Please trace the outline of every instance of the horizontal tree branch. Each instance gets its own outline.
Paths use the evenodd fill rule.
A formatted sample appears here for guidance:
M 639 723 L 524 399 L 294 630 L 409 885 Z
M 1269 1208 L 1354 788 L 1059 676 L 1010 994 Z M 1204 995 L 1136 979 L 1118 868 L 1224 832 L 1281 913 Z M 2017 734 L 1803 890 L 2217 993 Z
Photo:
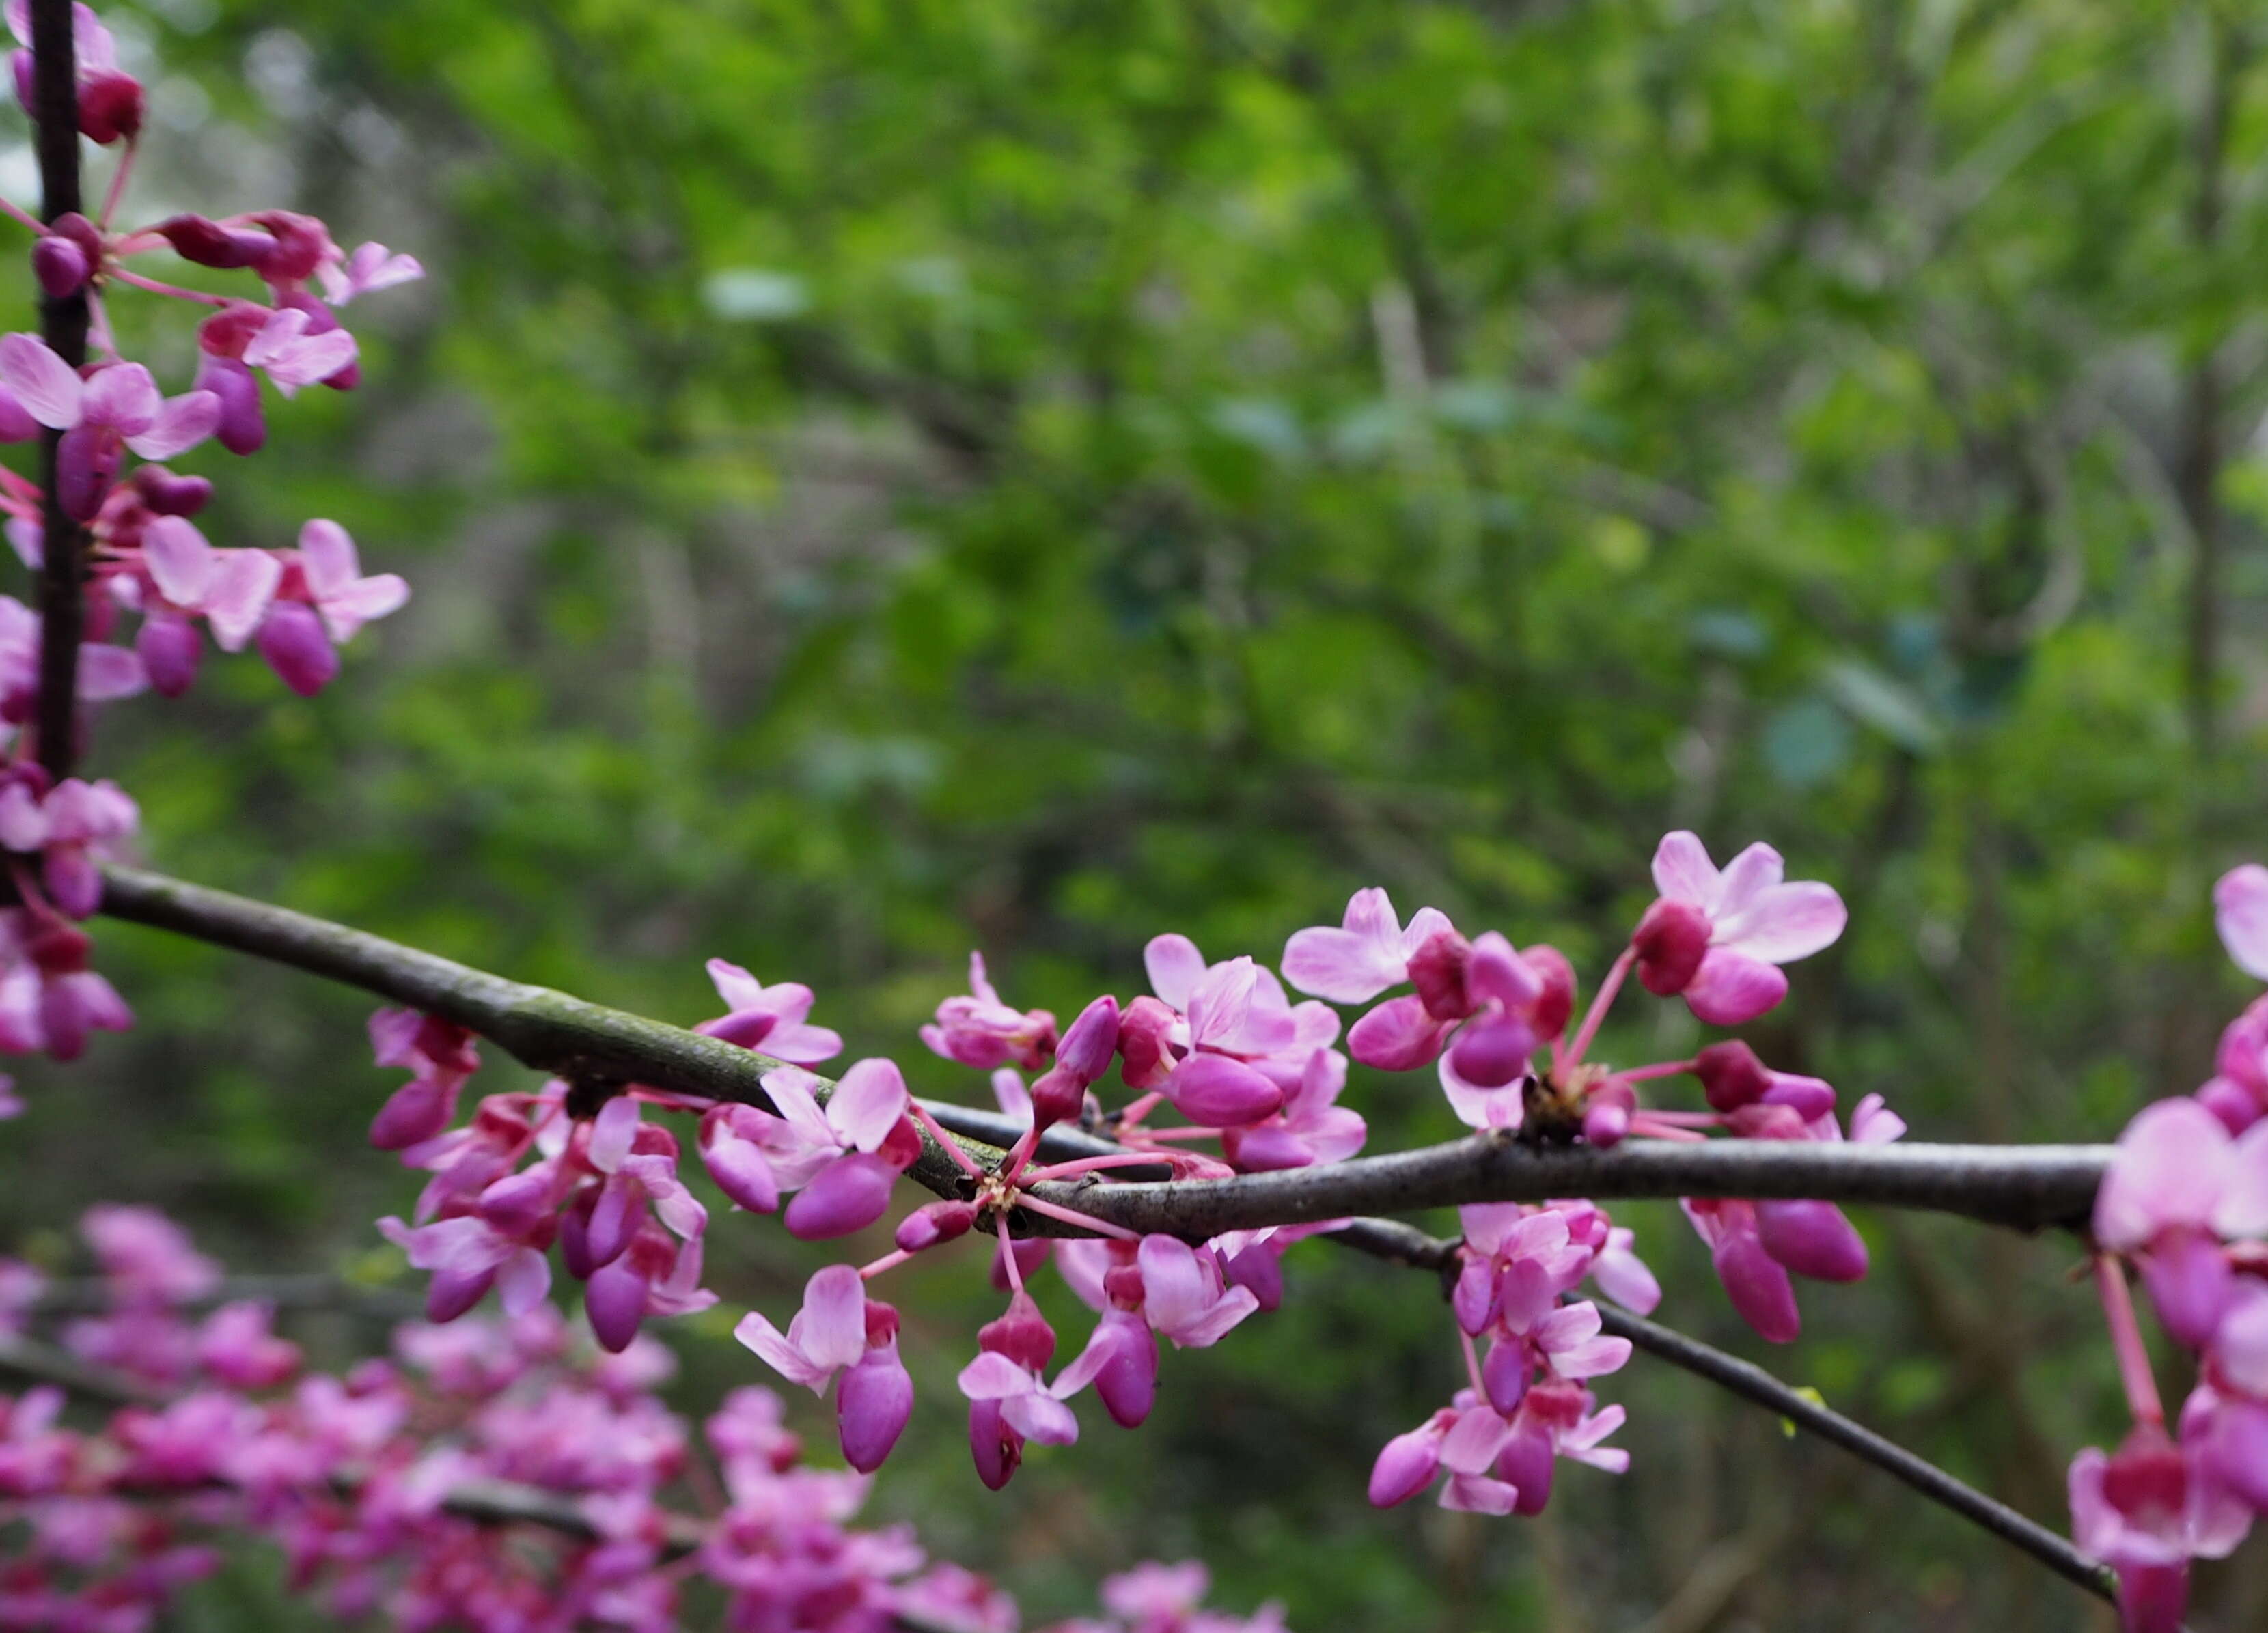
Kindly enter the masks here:
M 1539 1146 L 1494 1135 L 1311 1168 L 1204 1181 L 1067 1184 L 1037 1188 L 1035 1194 L 1121 1227 L 1201 1239 L 1233 1230 L 1495 1201 L 1540 1201 L 1559 1196 L 1809 1198 L 1941 1210 L 2021 1229 L 2083 1223 L 2110 1155 L 2110 1146 L 1867 1145 L 1776 1141 L 1628 1142 L 1616 1150 Z M 694 1032 L 503 977 L 306 915 L 137 869 L 106 867 L 102 911 L 335 979 L 467 1026 L 529 1065 L 585 1084 L 638 1084 L 688 1094 L 768 1105 L 761 1080 L 778 1062 Z M 1016 1126 L 990 1114 L 924 1102 L 965 1140 L 982 1133 L 1002 1144 Z M 929 1143 L 912 1176 L 939 1195 L 964 1195 L 965 1181 L 942 1150 Z M 1086 1152 L 1115 1148 L 1072 1129 L 1050 1133 L 1050 1151 Z M 990 1166 L 999 1160 L 996 1146 L 971 1144 L 971 1154 Z M 1038 1234 L 1076 1228 L 1035 1217 L 1025 1222 Z

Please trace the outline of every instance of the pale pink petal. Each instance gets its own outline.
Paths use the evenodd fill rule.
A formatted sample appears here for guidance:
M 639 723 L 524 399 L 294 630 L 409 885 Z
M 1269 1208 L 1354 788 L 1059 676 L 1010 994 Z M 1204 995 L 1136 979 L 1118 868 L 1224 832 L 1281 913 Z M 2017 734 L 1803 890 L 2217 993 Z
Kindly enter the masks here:
M 734 1012 L 758 1007 L 766 994 L 762 984 L 746 969 L 720 958 L 707 960 L 706 968 L 719 996 L 728 1010 Z
M 120 363 L 99 367 L 84 381 L 80 411 L 82 423 L 110 426 L 128 438 L 137 438 L 154 424 L 162 407 L 162 399 L 150 371 L 139 364 Z
M 217 430 L 222 416 L 222 404 L 216 393 L 195 390 L 164 401 L 146 431 L 127 436 L 127 445 L 143 460 L 157 460 L 173 458 L 205 441 Z
M 1609 1231 L 1608 1244 L 1594 1262 L 1590 1276 L 1601 1292 L 1620 1306 L 1639 1315 L 1649 1315 L 1660 1304 L 1663 1293 L 1656 1277 L 1633 1251 L 1634 1233 L 1628 1229 L 1617 1228 Z
M 1617 1336 L 1601 1335 L 1570 1345 L 1551 1354 L 1552 1369 L 1559 1377 L 1579 1379 L 1608 1374 L 1623 1369 L 1633 1351 L 1631 1341 Z
M 1852 1114 L 1850 1136 L 1852 1142 L 1861 1144 L 1891 1143 L 1902 1137 L 1908 1129 L 1905 1120 L 1888 1107 L 1884 1097 L 1878 1093 L 1872 1093 L 1862 1098 Z
M 865 1152 L 875 1152 L 907 1111 L 909 1096 L 902 1076 L 895 1063 L 886 1058 L 872 1057 L 856 1062 L 843 1073 L 825 1109 L 828 1122 L 846 1142 Z
M 216 567 L 216 553 L 199 530 L 185 518 L 160 515 L 148 523 L 143 533 L 144 563 L 159 592 L 178 607 L 198 609 Z
M 2234 1166 L 2234 1149 L 2225 1127 L 2213 1113 L 2192 1099 L 2178 1098 L 2153 1103 L 2137 1115 L 2120 1136 L 2113 1159 L 2097 1195 L 2094 1221 L 2096 1238 L 2102 1245 L 2122 1251 L 2142 1247 L 2166 1225 L 2205 1226 L 2228 1185 Z
M 1188 938 L 1176 934 L 1166 934 L 1154 938 L 1145 947 L 1144 955 L 1146 972 L 1155 995 L 1173 1008 L 1185 1011 L 1192 991 L 1207 969 L 1200 951 Z
M 48 841 L 49 822 L 47 813 L 26 783 L 14 781 L 0 790 L 0 846 L 12 851 L 28 853 L 41 850 Z
M 1142 1276 L 1145 1313 L 1153 1327 L 1169 1334 L 1197 1322 L 1218 1295 L 1217 1285 L 1206 1273 L 1193 1248 L 1172 1237 L 1155 1234 L 1144 1237 L 1137 1251 Z
M 1783 964 L 1818 952 L 1840 937 L 1847 920 L 1847 911 L 1837 892 L 1824 883 L 1801 882 L 1768 886 L 1756 894 L 1742 910 L 1719 917 L 1713 929 L 1712 944 L 1772 964 Z
M 1414 953 L 1420 946 L 1438 934 L 1454 934 L 1454 926 L 1446 914 L 1432 907 L 1424 907 L 1418 910 L 1400 936 L 1400 946 L 1405 955 Z
M 1764 891 L 1779 884 L 1784 877 L 1784 861 L 1778 850 L 1761 842 L 1749 845 L 1727 864 L 1719 878 L 1719 895 L 1711 908 L 1712 916 L 1735 916 L 1744 911 Z
M 1475 1406 L 1460 1413 L 1441 1445 L 1440 1460 L 1445 1466 L 1462 1475 L 1484 1475 L 1492 1466 L 1512 1432 L 1510 1425 L 1499 1413 L 1488 1406 Z
M 1664 898 L 1691 903 L 1707 908 L 1714 906 L 1719 894 L 1719 876 L 1700 839 L 1690 831 L 1679 830 L 1667 835 L 1660 842 L 1651 869 L 1658 890 Z
M 80 424 L 85 390 L 80 376 L 38 336 L 21 332 L 0 336 L 0 380 L 37 423 L 52 429 L 69 429 Z
M 1035 1390 L 1005 1399 L 1001 1408 L 1002 1416 L 1009 1424 L 1031 1440 L 1048 1445 L 1070 1445 L 1079 1438 L 1076 1416 L 1060 1401 L 1044 1391 Z
M 760 1081 L 784 1122 L 797 1133 L 817 1141 L 830 1152 L 838 1149 L 833 1127 L 819 1106 L 812 1089 L 816 1081 L 809 1072 L 792 1066 L 765 1073 Z
M 1518 1488 L 1508 1482 L 1485 1475 L 1454 1474 L 1443 1485 L 1438 1505 L 1445 1510 L 1481 1513 L 1499 1517 L 1513 1514 L 1518 1497 Z
M 1246 1026 L 1259 991 L 1260 969 L 1248 956 L 1224 961 L 1204 974 L 1192 987 L 1182 1006 L 1189 1018 L 1192 1047 L 1212 1044 L 1228 1048 Z
M 304 572 L 318 600 L 332 595 L 351 585 L 360 577 L 359 557 L 350 536 L 337 522 L 324 519 L 312 519 L 304 524 L 297 539 Z
M 148 686 L 147 670 L 142 659 L 132 649 L 99 644 L 91 644 L 81 646 L 77 668 L 77 689 L 82 701 L 92 702 L 111 701 L 140 694 Z
M 1258 1296 L 1250 1288 L 1240 1285 L 1227 1290 L 1200 1314 L 1197 1319 L 1167 1334 L 1179 1348 L 1204 1348 L 1212 1345 L 1259 1307 Z
M 957 1382 L 961 1394 L 972 1400 L 1003 1400 L 1030 1392 L 1035 1386 L 1030 1372 L 998 1351 L 983 1350 L 961 1371 Z
M 798 1337 L 802 1350 L 814 1364 L 834 1368 L 855 1365 L 865 1353 L 865 1298 L 864 1284 L 854 1266 L 837 1264 L 825 1267 L 812 1276 L 806 1285 Z
M 783 1021 L 762 1040 L 759 1052 L 799 1065 L 818 1064 L 842 1053 L 843 1045 L 839 1033 L 828 1028 Z
M 406 604 L 411 593 L 408 583 L 397 574 L 387 573 L 359 579 L 319 601 L 318 608 L 335 643 L 342 644 L 352 638 L 365 623 L 385 617 Z M 773 1039 L 766 1039 L 766 1049 L 773 1048 Z
M 550 1271 L 547 1255 L 524 1247 L 506 1260 L 500 1271 L 496 1284 L 503 1309 L 506 1316 L 517 1318 L 526 1314 L 545 1299 L 550 1285 Z
M 1002 1112 L 1011 1119 L 1028 1128 L 1034 1119 L 1033 1105 L 1028 1091 L 1018 1072 L 1012 1069 L 1005 1067 L 995 1070 L 990 1077 L 991 1085 Z
M 1385 890 L 1373 887 L 1357 892 L 1347 905 L 1342 928 L 1313 927 L 1296 931 L 1287 941 L 1282 961 L 1285 978 L 1297 989 L 1340 1004 L 1363 1003 L 1406 978 L 1406 956 L 1398 920 Z
M 642 1118 L 638 1103 L 625 1093 L 608 1100 L 595 1116 L 587 1151 L 591 1164 L 601 1173 L 615 1173 L 630 1152 Z
M 217 644 L 226 652 L 241 651 L 261 622 L 283 577 L 282 563 L 266 550 L 232 549 L 217 552 L 217 564 L 209 577 L 202 607 Z
M 2217 882 L 2213 892 L 2218 932 L 2231 958 L 2247 975 L 2268 982 L 2268 867 L 2248 863 L 2228 872 Z
M 816 1393 L 822 1391 L 834 1369 L 814 1365 L 761 1313 L 752 1312 L 742 1318 L 734 1329 L 734 1337 L 791 1381 L 809 1387 Z
M 2213 1229 L 2224 1239 L 2247 1239 L 2268 1237 L 2268 1121 L 2257 1122 L 2235 1143 L 2227 1183 L 2212 1216 Z

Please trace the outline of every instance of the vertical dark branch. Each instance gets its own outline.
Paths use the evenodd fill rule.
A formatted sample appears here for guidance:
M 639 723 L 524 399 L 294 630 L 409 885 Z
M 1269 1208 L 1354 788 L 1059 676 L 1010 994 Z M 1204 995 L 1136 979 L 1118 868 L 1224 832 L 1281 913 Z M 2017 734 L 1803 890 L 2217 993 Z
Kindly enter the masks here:
M 69 774 L 76 753 L 76 667 L 84 624 L 82 588 L 86 530 L 63 512 L 58 496 L 59 430 L 48 430 L 43 436 L 41 467 L 44 490 L 44 563 L 39 577 L 42 634 L 36 743 L 40 763 L 57 779 Z M 42 183 L 42 217 L 48 222 L 82 209 L 72 0 L 31 0 L 37 155 Z M 89 320 L 88 298 L 84 289 L 67 297 L 42 299 L 40 332 L 48 345 L 75 368 L 85 362 Z

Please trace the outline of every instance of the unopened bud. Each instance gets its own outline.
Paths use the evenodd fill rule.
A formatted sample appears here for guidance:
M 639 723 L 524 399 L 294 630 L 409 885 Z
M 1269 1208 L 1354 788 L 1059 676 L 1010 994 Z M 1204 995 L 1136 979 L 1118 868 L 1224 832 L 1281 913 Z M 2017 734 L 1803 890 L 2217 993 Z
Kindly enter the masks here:
M 1729 1113 L 1760 1100 L 1771 1085 L 1771 1076 L 1748 1044 L 1736 1039 L 1712 1044 L 1700 1050 L 1695 1058 L 1695 1075 L 1700 1079 L 1707 1102 L 1718 1112 Z
M 973 1203 L 956 1201 L 941 1201 L 917 1209 L 899 1224 L 894 1239 L 898 1249 L 909 1253 L 918 1253 L 934 1246 L 958 1239 L 973 1228 L 979 1212 Z
M 1427 1013 L 1437 1020 L 1457 1020 L 1470 1014 L 1475 1006 L 1468 989 L 1467 967 L 1473 949 L 1464 938 L 1453 930 L 1441 930 L 1428 938 L 1408 960 L 1409 975 Z
M 1637 974 L 1645 989 L 1659 997 L 1676 996 L 1693 982 L 1709 946 L 1712 926 L 1706 913 L 1690 902 L 1658 899 L 1646 912 L 1633 933 L 1631 945 L 1638 953 Z
M 60 299 L 77 292 L 85 283 L 92 267 L 85 252 L 77 244 L 65 237 L 52 234 L 40 238 L 32 250 L 32 264 L 36 279 L 49 298 Z

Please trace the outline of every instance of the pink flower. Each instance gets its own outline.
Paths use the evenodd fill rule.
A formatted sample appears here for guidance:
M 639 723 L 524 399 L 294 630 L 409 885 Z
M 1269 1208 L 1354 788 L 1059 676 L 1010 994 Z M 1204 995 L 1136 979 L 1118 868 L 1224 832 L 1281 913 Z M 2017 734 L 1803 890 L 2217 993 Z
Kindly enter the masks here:
M 495 1285 L 507 1315 L 520 1315 L 543 1298 L 551 1283 L 549 1261 L 541 1251 L 499 1230 L 478 1216 L 450 1217 L 413 1229 L 391 1215 L 377 1221 L 379 1232 L 404 1250 L 412 1267 L 432 1272 L 426 1304 L 427 1319 L 438 1322 L 451 1320 L 469 1310 Z
M 2094 1225 L 2097 1239 L 2107 1247 L 2126 1252 L 2146 1247 L 2169 1230 L 2202 1231 L 2225 1238 L 2268 1236 L 2268 1124 L 2257 1124 L 2234 1141 L 2220 1120 L 2193 1099 L 2176 1098 L 2153 1103 L 2139 1113 L 2123 1133 L 2096 1200 Z
M 1256 1122 L 1224 1129 L 1224 1152 L 1233 1165 L 1246 1172 L 1280 1170 L 1343 1160 L 1359 1152 L 1367 1136 L 1367 1124 L 1359 1113 L 1336 1104 L 1346 1081 L 1347 1058 L 1335 1048 L 1312 1050 L 1295 1080 L 1285 1090 L 1278 1110 Z
M 219 425 L 220 399 L 202 389 L 164 400 L 147 370 L 136 363 L 98 364 L 84 378 L 36 335 L 15 332 L 0 337 L 0 379 L 29 415 L 42 425 L 65 431 L 58 467 L 58 497 L 67 514 L 82 522 L 93 520 L 117 474 L 120 443 L 144 460 L 165 460 L 186 451 L 209 438 Z
M 1817 952 L 1839 937 L 1848 916 L 1832 887 L 1812 882 L 1784 883 L 1781 856 L 1766 844 L 1751 844 L 1719 872 L 1697 835 L 1681 830 L 1664 836 L 1652 866 L 1660 897 L 1648 910 L 1633 938 L 1641 982 L 1659 996 L 1682 993 L 1697 1017 L 1712 1025 L 1740 1025 L 1773 1008 L 1786 993 L 1786 979 L 1777 967 Z
M 810 1240 L 849 1234 L 871 1224 L 886 1210 L 892 1185 L 920 1152 L 919 1138 L 906 1114 L 909 1100 L 902 1074 L 892 1062 L 876 1057 L 859 1061 L 846 1070 L 822 1111 L 813 1094 L 811 1075 L 793 1066 L 769 1072 L 762 1081 L 781 1115 L 768 1121 L 754 1108 L 719 1128 L 742 1143 L 719 1151 L 718 1139 L 704 1146 L 704 1157 L 722 1156 L 739 1168 L 745 1194 L 762 1195 L 749 1171 L 752 1157 L 761 1157 L 777 1191 L 799 1190 L 784 1217 L 790 1232 Z
M 1419 909 L 1405 929 L 1400 924 L 1386 890 L 1373 887 L 1358 891 L 1350 900 L 1340 928 L 1314 927 L 1297 931 L 1287 941 L 1281 963 L 1285 979 L 1298 989 L 1338 1004 L 1362 1004 L 1410 978 L 1410 960 L 1432 937 L 1455 932 L 1447 916 L 1430 907 Z
M 837 1391 L 838 1433 L 846 1460 L 861 1473 L 870 1473 L 882 1464 L 911 1415 L 912 1383 L 897 1354 L 897 1314 L 889 1306 L 867 1300 L 863 1281 L 853 1266 L 832 1265 L 820 1270 L 808 1281 L 802 1306 L 784 1335 L 759 1313 L 749 1313 L 734 1330 L 736 1338 L 786 1378 L 821 1394 L 839 1371 L 843 1375 Z
M 317 269 L 327 298 L 334 306 L 344 305 L 358 296 L 420 279 L 425 275 L 421 261 L 409 254 L 389 253 L 382 244 L 366 241 L 350 254 L 342 264 L 327 261 Z
M 205 1320 L 197 1337 L 198 1360 L 207 1372 L 222 1382 L 239 1389 L 269 1388 L 287 1381 L 298 1369 L 302 1355 L 298 1346 L 272 1335 L 273 1306 L 250 1301 L 222 1306 Z
M 2072 1462 L 2068 1482 L 2074 1541 L 2081 1549 L 2112 1567 L 2117 1574 L 2121 1613 L 2129 1633 L 2178 1633 L 2187 1602 L 2189 1562 L 2191 1557 L 2222 1557 L 2234 1549 L 2249 1528 L 2251 1515 L 2203 1467 L 2194 1446 L 2174 1445 L 2160 1427 L 2139 1425 L 2114 1455 L 2087 1447 Z
M 209 620 L 217 643 L 226 651 L 239 651 L 252 639 L 284 577 L 284 564 L 269 551 L 251 549 L 216 550 L 191 522 L 177 516 L 159 516 L 144 526 L 142 537 L 142 564 L 151 585 L 167 607 Z
M 306 386 L 325 382 L 356 364 L 358 347 L 350 333 L 302 307 L 286 305 L 275 310 L 245 345 L 240 359 L 247 366 L 261 371 L 287 400 Z
M 2238 967 L 2257 979 L 2268 981 L 2268 867 L 2248 863 L 2227 872 L 2216 883 L 2213 893 L 2217 930 L 2228 952 Z
M 1143 1237 L 1137 1254 L 1143 1291 L 1142 1309 L 1150 1325 L 1178 1347 L 1210 1347 L 1259 1307 L 1257 1298 L 1248 1288 L 1226 1286 L 1219 1259 L 1210 1253 L 1200 1254 L 1175 1238 L 1154 1234 Z
M 73 57 L 77 94 L 77 119 L 80 133 L 103 146 L 139 131 L 144 110 L 144 96 L 141 84 L 119 68 L 114 38 L 84 0 L 73 4 Z M 11 55 L 11 64 L 17 97 L 27 114 L 33 112 L 32 39 L 29 0 L 7 0 L 6 17 L 11 33 L 23 48 Z
M 11 598 L 0 595 L 0 721 L 18 725 L 32 717 L 38 693 L 38 673 L 42 641 L 39 615 Z M 90 641 L 80 646 L 77 665 L 77 693 L 82 702 L 92 703 L 114 701 L 142 692 L 149 680 L 141 658 L 131 650 Z
M 138 809 L 115 783 L 106 779 L 92 784 L 73 776 L 43 791 L 45 778 L 26 766 L 0 786 L 0 846 L 15 852 L 40 854 L 42 881 L 53 905 L 72 918 L 87 918 L 97 909 L 102 892 L 99 862 L 116 855 L 114 842 L 133 835 L 138 825 Z
M 220 1266 L 195 1250 L 186 1232 L 158 1210 L 143 1206 L 102 1203 L 89 1208 L 81 1218 L 79 1230 L 93 1252 L 114 1295 L 121 1303 L 172 1305 L 190 1302 L 214 1290 L 220 1279 Z
M 767 1054 L 794 1065 L 813 1065 L 831 1058 L 843 1049 L 841 1036 L 832 1030 L 804 1024 L 815 999 L 809 987 L 785 982 L 766 988 L 746 970 L 721 959 L 711 959 L 706 967 L 720 997 L 729 1005 L 727 1015 L 696 1026 L 695 1031 Z
M 375 1011 L 369 1019 L 368 1032 L 378 1065 L 409 1068 L 414 1077 L 392 1094 L 373 1120 L 368 1138 L 379 1150 L 403 1150 L 435 1137 L 453 1120 L 460 1089 L 479 1065 L 474 1034 L 460 1026 L 411 1010 L 394 1009 Z
M 983 1070 L 1013 1063 L 1026 1070 L 1038 1070 L 1056 1048 L 1057 1026 L 1052 1013 L 1037 1010 L 1021 1014 L 1002 1002 L 988 978 L 982 953 L 971 952 L 969 964 L 970 997 L 948 997 L 938 1005 L 934 1022 L 919 1029 L 923 1042 L 939 1056 Z

